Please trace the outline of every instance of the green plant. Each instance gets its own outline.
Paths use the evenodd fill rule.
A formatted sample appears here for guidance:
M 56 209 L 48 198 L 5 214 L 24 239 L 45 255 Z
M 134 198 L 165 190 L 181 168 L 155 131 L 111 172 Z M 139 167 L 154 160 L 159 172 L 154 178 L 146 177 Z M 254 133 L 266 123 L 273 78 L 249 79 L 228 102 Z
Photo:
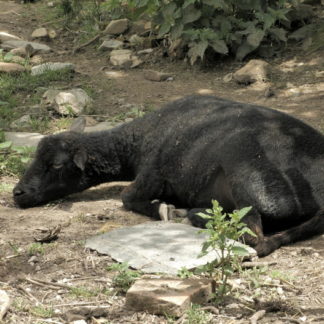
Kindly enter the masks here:
M 39 305 L 40 306 L 35 306 L 30 308 L 29 311 L 32 314 L 39 317 L 45 318 L 49 318 L 53 317 L 54 313 L 54 312 L 53 308 L 43 306 Z
M 183 279 L 188 278 L 189 278 L 194 275 L 194 272 L 193 272 L 189 270 L 185 267 L 183 267 L 178 271 L 177 276 Z
M 27 251 L 28 255 L 32 256 L 35 255 L 43 255 L 45 252 L 45 247 L 40 243 L 33 243 L 28 246 Z
M 34 147 L 20 146 L 13 146 L 11 141 L 7 141 L 0 143 L 0 175 L 20 175 L 25 168 L 26 164 L 30 161 L 35 149 Z
M 209 323 L 210 319 L 210 314 L 209 314 L 203 310 L 201 308 L 199 305 L 192 304 L 190 308 L 186 311 L 185 316 L 186 320 L 185 321 L 186 324 L 202 324 Z
M 126 293 L 135 280 L 137 278 L 140 276 L 140 272 L 136 271 L 130 270 L 127 262 L 123 262 L 125 263 L 117 263 L 112 265 L 107 268 L 108 271 L 116 271 L 117 273 L 113 278 L 112 282 L 114 287 L 118 289 L 121 292 Z
M 201 256 L 206 255 L 211 250 L 217 251 L 218 257 L 201 268 L 202 271 L 208 273 L 210 277 L 218 276 L 220 280 L 220 284 L 215 297 L 221 301 L 228 290 L 227 280 L 233 273 L 239 261 L 245 256 L 249 254 L 247 248 L 243 245 L 237 245 L 236 241 L 240 239 L 245 235 L 255 235 L 242 221 L 243 217 L 251 210 L 251 207 L 242 208 L 241 210 L 236 210 L 231 213 L 223 213 L 223 209 L 216 200 L 212 200 L 212 209 L 207 209 L 205 213 L 198 213 L 199 216 L 207 220 L 206 228 L 200 231 L 207 234 L 207 239 L 202 246 Z
M 98 295 L 100 291 L 97 289 L 90 290 L 90 289 L 83 287 L 71 287 L 69 293 L 71 295 L 77 297 L 83 297 L 87 298 L 94 297 Z

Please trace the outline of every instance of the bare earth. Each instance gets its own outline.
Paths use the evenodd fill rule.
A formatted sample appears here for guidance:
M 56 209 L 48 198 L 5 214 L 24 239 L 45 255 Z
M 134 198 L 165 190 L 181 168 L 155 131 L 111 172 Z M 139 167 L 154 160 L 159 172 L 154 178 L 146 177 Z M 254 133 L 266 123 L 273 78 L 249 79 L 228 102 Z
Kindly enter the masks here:
M 5 290 L 13 300 L 4 323 L 67 323 L 66 314 L 77 307 L 102 306 L 107 313 L 101 316 L 106 322 L 89 318 L 87 323 L 168 323 L 168 319 L 143 313 L 135 313 L 124 308 L 125 297 L 112 289 L 111 279 L 114 274 L 105 269 L 114 262 L 109 258 L 84 249 L 84 240 L 92 235 L 118 227 L 150 221 L 147 217 L 125 211 L 118 196 L 125 183 L 107 184 L 70 197 L 61 202 L 40 207 L 23 210 L 15 208 L 10 191 L 17 179 L 7 177 L 0 180 L 9 189 L 0 191 L 0 289 Z M 206 68 L 192 67 L 182 62 L 172 62 L 168 59 L 155 58 L 136 69 L 123 71 L 120 78 L 112 79 L 104 72 L 111 69 L 106 53 L 101 53 L 91 46 L 72 56 L 73 35 L 61 33 L 50 45 L 56 52 L 46 57 L 47 61 L 75 62 L 78 73 L 71 84 L 78 85 L 78 74 L 96 89 L 95 103 L 102 115 L 113 116 L 126 112 L 119 102 L 155 107 L 181 96 L 194 93 L 206 93 L 236 100 L 264 105 L 284 111 L 304 120 L 320 130 L 324 130 L 324 75 L 315 72 L 324 71 L 324 51 L 305 56 L 300 49 L 287 49 L 285 56 L 270 60 L 274 72 L 270 76 L 275 95 L 269 98 L 264 95 L 264 90 L 260 91 L 231 82 L 225 83 L 222 78 L 227 74 L 235 71 L 244 64 L 227 60 Z M 283 248 L 260 261 L 274 262 L 264 274 L 255 270 L 251 275 L 256 280 L 254 285 L 249 284 L 245 277 L 235 281 L 234 287 L 235 293 L 244 296 L 245 303 L 233 301 L 241 307 L 234 311 L 229 307 L 222 308 L 219 315 L 211 314 L 208 323 L 249 323 L 249 317 L 258 310 L 265 309 L 268 313 L 257 323 L 324 323 L 324 235 Z M 34 28 L 40 27 L 36 14 L 37 5 L 24 6 L 10 1 L 0 1 L 0 30 L 4 30 L 27 39 Z M 40 236 L 41 229 L 63 227 L 55 243 L 44 244 L 44 252 L 33 253 L 30 248 L 35 238 Z M 174 80 L 170 82 L 154 82 L 143 79 L 143 69 L 153 69 L 174 74 Z M 288 92 L 288 88 L 309 89 L 304 93 Z M 33 283 L 28 278 L 46 281 L 43 285 Z M 38 309 L 54 310 L 48 317 Z M 61 283 L 60 288 L 50 283 Z M 67 285 L 81 288 L 72 290 Z

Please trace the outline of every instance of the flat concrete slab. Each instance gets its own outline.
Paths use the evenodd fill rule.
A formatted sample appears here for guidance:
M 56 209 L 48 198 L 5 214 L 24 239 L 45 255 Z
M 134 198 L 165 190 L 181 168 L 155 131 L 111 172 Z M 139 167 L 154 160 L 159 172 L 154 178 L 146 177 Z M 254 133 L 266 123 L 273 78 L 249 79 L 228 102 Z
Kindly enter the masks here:
M 37 133 L 17 132 L 5 132 L 5 137 L 7 141 L 12 141 L 13 145 L 18 146 L 29 146 L 36 147 L 41 139 L 45 136 L 44 135 Z
M 150 222 L 133 226 L 116 229 L 106 233 L 90 238 L 86 242 L 85 247 L 95 250 L 102 254 L 110 255 L 113 259 L 119 262 L 127 262 L 132 267 L 147 273 L 164 273 L 174 275 L 182 268 L 192 269 L 205 264 L 219 257 L 219 253 L 212 251 L 204 257 L 197 258 L 201 251 L 202 243 L 206 240 L 207 236 L 202 233 L 198 233 L 201 229 L 184 224 L 159 221 L 155 222 Z M 256 254 L 255 250 L 247 247 L 252 257 Z M 235 244 L 242 246 L 241 243 L 235 242 Z

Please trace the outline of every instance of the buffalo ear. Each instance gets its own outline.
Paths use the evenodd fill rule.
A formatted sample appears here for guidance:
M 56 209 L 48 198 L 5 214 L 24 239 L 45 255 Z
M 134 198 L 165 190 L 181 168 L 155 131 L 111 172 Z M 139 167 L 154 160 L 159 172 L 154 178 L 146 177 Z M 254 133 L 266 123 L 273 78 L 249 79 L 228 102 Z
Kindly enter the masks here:
M 85 163 L 87 162 L 87 154 L 85 150 L 79 150 L 74 154 L 73 159 L 73 161 L 77 167 L 83 171 L 84 171 L 85 167 Z

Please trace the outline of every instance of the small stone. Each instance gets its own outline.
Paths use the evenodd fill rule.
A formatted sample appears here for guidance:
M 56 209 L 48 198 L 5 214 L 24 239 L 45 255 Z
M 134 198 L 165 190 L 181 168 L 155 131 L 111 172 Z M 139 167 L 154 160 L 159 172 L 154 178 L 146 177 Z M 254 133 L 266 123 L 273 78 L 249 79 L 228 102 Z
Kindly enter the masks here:
M 11 58 L 11 62 L 20 64 L 22 64 L 20 65 L 25 64 L 25 59 L 23 57 L 15 55 L 14 54 Z
M 38 262 L 37 256 L 33 255 L 28 261 L 28 263 L 33 263 Z
M 43 63 L 44 61 L 43 57 L 40 55 L 33 55 L 35 56 L 31 57 L 30 62 L 31 65 L 39 65 Z
M 50 70 L 52 71 L 65 70 L 65 69 L 73 71 L 75 70 L 75 68 L 74 64 L 70 63 L 65 63 L 57 62 L 51 63 L 53 62 L 49 62 L 47 63 L 46 63 L 32 67 L 31 72 L 32 75 L 39 75 L 45 73 L 45 72 Z
M 11 123 L 10 126 L 12 128 L 22 128 L 30 126 L 31 120 L 31 119 L 30 115 L 23 115 L 23 116 L 16 120 Z
M 166 81 L 169 77 L 170 79 L 171 75 L 167 73 L 164 73 L 152 70 L 147 70 L 145 71 L 144 72 L 144 78 L 151 81 L 161 82 L 162 81 Z
M 129 42 L 131 46 L 138 47 L 142 46 L 144 42 L 144 38 L 139 36 L 135 34 L 133 35 L 129 38 Z
M 125 18 L 126 19 L 113 20 L 110 22 L 104 31 L 105 34 L 116 35 L 122 34 L 123 33 L 128 29 L 129 21 L 129 20 Z
M 38 28 L 36 29 L 32 32 L 31 37 L 35 39 L 36 38 L 47 38 L 48 36 L 48 30 L 46 28 L 42 27 L 43 28 Z
M 55 5 L 53 1 L 51 1 L 47 3 L 47 6 L 51 8 L 53 8 Z
M 227 83 L 231 81 L 232 81 L 233 77 L 233 73 L 230 73 L 226 74 L 223 78 L 223 82 Z
M 234 80 L 238 82 L 238 83 L 249 84 L 256 82 L 265 82 L 267 79 L 267 69 L 269 65 L 268 63 L 262 60 L 258 60 L 254 59 L 249 61 L 246 65 L 234 73 L 233 76 Z
M 106 40 L 100 45 L 99 50 L 108 50 L 121 49 L 123 47 L 124 43 L 121 41 L 113 39 L 109 40 Z
M 55 30 L 54 29 L 50 29 L 49 31 L 48 29 L 48 37 L 51 39 L 55 39 L 57 36 L 57 34 Z
M 18 47 L 20 48 L 15 48 L 9 51 L 11 52 L 8 52 L 14 55 L 22 56 L 23 57 L 27 57 L 27 53 L 25 48 L 23 47 Z
M 16 48 L 21 48 L 21 47 L 25 48 L 28 45 L 32 47 L 35 53 L 36 52 L 43 53 L 47 53 L 51 52 L 51 48 L 49 46 L 35 42 L 31 42 L 22 40 L 8 40 L 10 41 L 6 41 L 1 44 L 0 43 L 0 47 L 4 49 L 9 50 Z
M 160 314 L 172 316 L 180 316 L 189 308 L 192 303 L 197 304 L 202 304 L 207 302 L 211 298 L 214 291 L 214 283 L 212 280 L 204 279 L 189 279 L 167 278 L 145 278 L 136 281 L 132 287 L 128 291 L 126 295 L 126 307 L 130 308 L 136 311 L 145 311 L 154 314 Z
M 129 67 L 132 65 L 132 51 L 130 50 L 113 50 L 110 54 L 110 61 L 114 66 Z
M 148 48 L 143 50 L 137 51 L 138 56 L 139 55 L 144 55 L 153 53 L 154 50 L 152 48 Z
M 22 65 L 15 63 L 0 62 L 0 74 L 1 72 L 5 73 L 9 73 L 11 74 L 20 73 L 26 71 L 25 67 L 22 66 Z
M 150 32 L 152 27 L 151 22 L 150 22 L 143 20 L 138 20 L 140 21 L 133 22 L 133 23 L 130 30 L 129 34 L 131 35 L 135 34 L 142 35 L 147 33 Z
M 138 56 L 133 55 L 132 57 L 132 61 L 131 68 L 134 68 L 142 64 L 143 62 L 142 60 L 137 57 Z

